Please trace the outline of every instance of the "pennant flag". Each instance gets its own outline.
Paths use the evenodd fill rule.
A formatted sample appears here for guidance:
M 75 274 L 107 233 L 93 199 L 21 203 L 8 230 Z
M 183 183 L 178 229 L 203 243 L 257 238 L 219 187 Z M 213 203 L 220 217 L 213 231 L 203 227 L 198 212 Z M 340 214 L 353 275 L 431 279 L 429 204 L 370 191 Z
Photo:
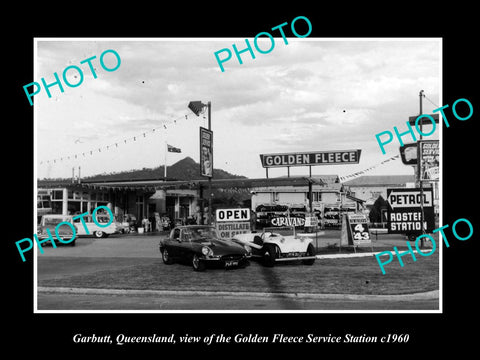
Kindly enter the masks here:
M 168 144 L 167 143 L 168 151 L 169 152 L 181 153 L 181 149 L 179 148 L 177 148 Z
M 62 157 L 55 159 L 46 160 L 40 161 L 40 164 L 50 164 L 51 162 L 56 164 L 57 160 L 61 162 L 75 158 L 76 160 L 80 155 L 81 153 L 84 158 L 89 152 L 93 157 L 94 153 L 96 154 L 101 153 L 102 149 L 109 150 L 115 145 L 115 148 L 119 148 L 122 140 L 125 144 L 133 142 L 137 142 L 137 138 L 141 139 L 146 137 L 147 132 L 142 132 L 137 135 L 129 138 L 126 138 L 117 142 L 97 148 L 76 154 L 66 157 Z M 188 120 L 188 114 L 184 114 L 172 119 L 171 119 L 165 123 L 163 122 L 158 128 L 154 128 L 150 131 L 153 133 L 163 129 L 168 131 L 167 123 L 170 127 L 170 125 L 177 124 L 177 122 L 184 118 Z M 181 153 L 181 149 L 168 145 L 168 152 L 172 152 Z M 84 143 L 80 137 L 74 140 L 74 144 L 79 144 Z
M 400 155 L 396 155 L 388 159 L 384 160 L 378 164 L 372 166 L 366 169 L 341 177 L 339 177 L 339 178 L 341 182 L 351 177 L 356 177 L 359 175 L 364 174 L 369 171 L 374 169 L 381 165 L 382 165 L 390 161 L 393 161 L 399 158 Z

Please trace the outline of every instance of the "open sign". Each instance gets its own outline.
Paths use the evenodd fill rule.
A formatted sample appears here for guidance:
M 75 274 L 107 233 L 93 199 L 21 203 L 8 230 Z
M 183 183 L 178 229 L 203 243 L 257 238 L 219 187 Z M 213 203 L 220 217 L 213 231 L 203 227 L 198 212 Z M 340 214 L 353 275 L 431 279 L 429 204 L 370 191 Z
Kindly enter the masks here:
M 217 222 L 220 221 L 249 221 L 250 219 L 250 209 L 246 208 L 238 208 L 234 209 L 217 209 L 216 212 L 216 216 Z

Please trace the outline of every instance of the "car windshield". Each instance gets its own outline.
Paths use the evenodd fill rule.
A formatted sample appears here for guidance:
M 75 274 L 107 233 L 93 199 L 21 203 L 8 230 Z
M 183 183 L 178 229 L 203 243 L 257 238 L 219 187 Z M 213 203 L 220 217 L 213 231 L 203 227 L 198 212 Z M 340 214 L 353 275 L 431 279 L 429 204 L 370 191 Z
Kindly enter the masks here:
M 65 220 L 62 218 L 46 218 L 44 219 L 44 223 L 47 227 L 47 225 L 56 225 L 60 223 Z
M 100 215 L 96 217 L 98 223 L 109 223 L 110 221 L 110 217 L 107 215 Z
M 215 228 L 209 227 L 201 227 L 197 228 L 193 228 L 185 229 L 183 231 L 183 235 L 184 239 L 189 239 L 187 240 L 193 241 L 209 239 L 217 239 L 218 237 Z

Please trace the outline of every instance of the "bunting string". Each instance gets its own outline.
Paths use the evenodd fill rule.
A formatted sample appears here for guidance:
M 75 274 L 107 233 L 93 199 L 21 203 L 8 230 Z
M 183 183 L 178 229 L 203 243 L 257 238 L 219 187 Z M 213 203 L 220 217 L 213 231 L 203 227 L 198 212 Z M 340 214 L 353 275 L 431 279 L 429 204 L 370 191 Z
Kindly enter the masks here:
M 370 167 L 361 171 L 356 172 L 349 175 L 339 177 L 340 182 L 343 182 L 360 176 L 388 162 L 397 160 L 400 156 L 398 153 L 397 155 L 396 155 Z
M 168 130 L 167 124 L 170 126 L 177 125 L 177 121 L 185 119 L 188 120 L 188 116 L 192 116 L 189 114 L 185 114 L 173 119 L 169 120 L 170 122 L 166 124 L 165 121 L 162 121 L 162 126 L 148 130 L 142 132 L 134 136 L 117 141 L 113 143 L 92 149 L 80 152 L 76 154 L 65 156 L 60 157 L 53 159 L 39 161 L 40 165 L 50 164 L 49 165 L 68 160 L 81 158 L 85 158 L 88 154 L 91 156 L 102 152 L 102 150 L 107 151 L 114 149 L 118 149 L 119 145 L 123 145 L 128 143 L 135 142 L 141 138 L 146 138 L 147 134 L 154 134 L 155 132 Z M 75 144 L 81 143 L 80 139 L 75 140 Z

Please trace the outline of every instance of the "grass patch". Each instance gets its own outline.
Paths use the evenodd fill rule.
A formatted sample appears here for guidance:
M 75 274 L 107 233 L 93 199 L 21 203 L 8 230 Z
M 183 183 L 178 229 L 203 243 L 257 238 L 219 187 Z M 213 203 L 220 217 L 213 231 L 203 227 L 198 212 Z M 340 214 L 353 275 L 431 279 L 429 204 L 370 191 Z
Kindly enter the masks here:
M 428 257 L 417 256 L 417 262 L 413 261 L 410 256 L 403 256 L 404 267 L 400 266 L 396 258 L 389 264 L 385 266 L 386 274 L 382 275 L 380 268 L 374 256 L 333 259 L 317 259 L 313 266 L 307 266 L 300 263 L 280 263 L 273 268 L 266 268 L 254 262 L 244 269 L 208 269 L 202 273 L 194 272 L 191 266 L 179 264 L 166 265 L 159 259 L 131 258 L 127 261 L 124 259 L 116 265 L 112 263 L 105 267 L 103 259 L 69 258 L 42 258 L 38 272 L 38 286 L 120 289 L 221 291 L 270 292 L 344 294 L 406 294 L 439 289 L 439 257 L 437 252 Z M 42 275 L 42 269 L 64 269 L 64 272 L 50 277 Z M 88 262 L 88 272 L 67 271 L 68 267 L 82 268 L 82 261 Z

